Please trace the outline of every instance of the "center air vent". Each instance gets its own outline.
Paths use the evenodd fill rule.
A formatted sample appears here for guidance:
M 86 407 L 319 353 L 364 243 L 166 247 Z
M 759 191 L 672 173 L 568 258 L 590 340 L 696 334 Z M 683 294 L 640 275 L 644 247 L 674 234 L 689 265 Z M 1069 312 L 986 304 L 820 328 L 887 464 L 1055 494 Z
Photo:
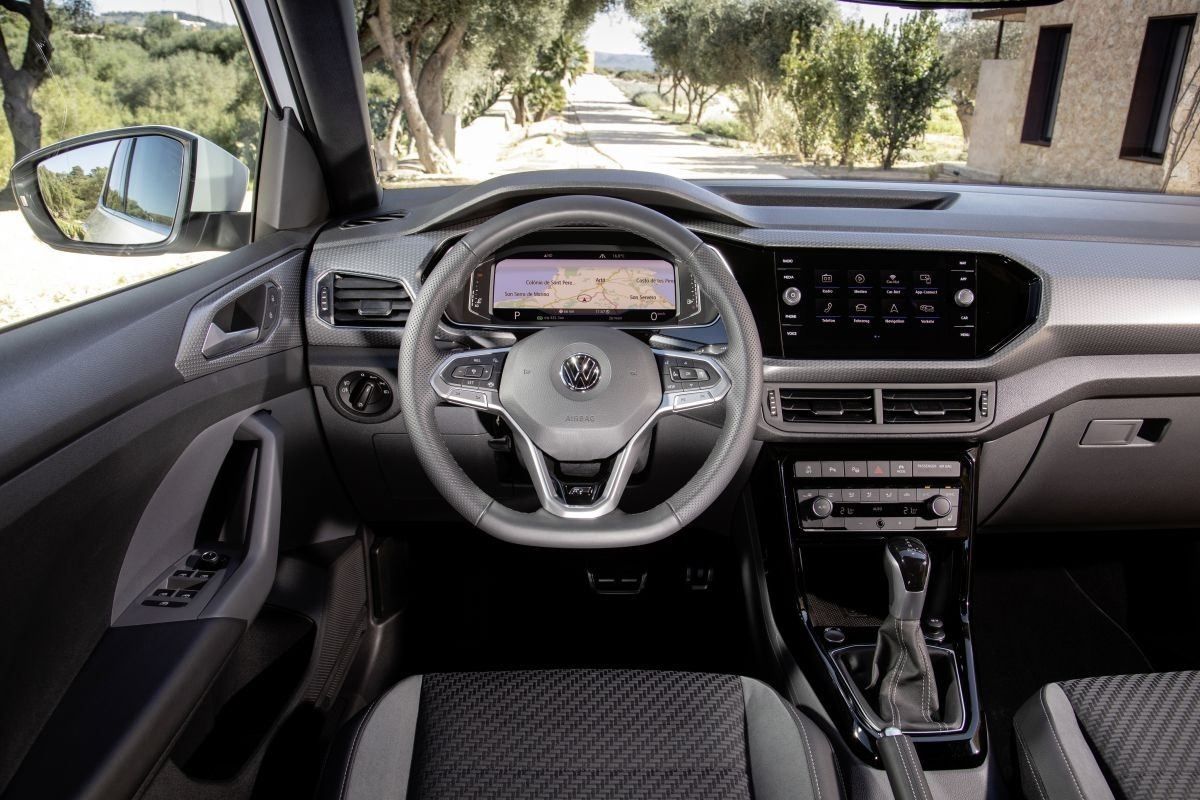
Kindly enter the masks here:
M 407 216 L 408 212 L 404 210 L 399 210 L 395 211 L 382 213 L 375 215 L 347 220 L 340 225 L 341 229 L 346 230 L 375 224 L 403 218 Z
M 975 421 L 975 407 L 976 393 L 973 388 L 958 389 L 882 389 L 884 423 L 914 424 L 929 423 L 967 423 Z
M 829 389 L 783 388 L 780 393 L 782 420 L 788 423 L 874 423 L 873 391 L 869 389 Z
M 412 308 L 411 298 L 402 284 L 394 280 L 337 273 L 332 273 L 323 277 L 318 286 L 318 313 L 325 321 L 339 327 L 403 327 Z

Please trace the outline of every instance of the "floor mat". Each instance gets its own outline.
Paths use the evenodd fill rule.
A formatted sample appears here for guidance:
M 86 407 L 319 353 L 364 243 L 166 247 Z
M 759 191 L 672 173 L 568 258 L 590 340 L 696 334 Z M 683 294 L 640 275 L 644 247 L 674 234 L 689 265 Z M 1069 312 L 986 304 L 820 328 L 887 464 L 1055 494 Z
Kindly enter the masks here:
M 1027 557 L 1030 549 L 1008 547 L 1009 542 L 993 542 L 985 538 L 978 542 L 973 582 L 972 625 L 981 701 L 987 716 L 991 752 L 1008 786 L 1016 786 L 1016 766 L 1013 754 L 1011 720 L 1018 707 L 1044 684 L 1076 677 L 1144 672 L 1155 668 L 1129 633 L 1124 616 L 1123 580 L 1114 574 L 1104 576 L 1105 564 L 1050 564 L 1033 566 L 1012 561 L 1007 555 L 1015 550 Z

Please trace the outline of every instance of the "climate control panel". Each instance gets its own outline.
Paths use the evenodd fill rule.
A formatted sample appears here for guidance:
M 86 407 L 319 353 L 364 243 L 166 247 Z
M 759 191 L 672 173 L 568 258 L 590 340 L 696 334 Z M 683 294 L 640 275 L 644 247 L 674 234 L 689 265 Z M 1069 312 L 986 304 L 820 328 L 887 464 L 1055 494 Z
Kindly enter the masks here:
M 784 481 L 798 529 L 811 533 L 857 532 L 892 533 L 897 531 L 956 530 L 964 523 L 966 483 L 963 463 L 957 459 L 912 457 L 897 459 L 810 460 L 802 457 L 783 461 Z

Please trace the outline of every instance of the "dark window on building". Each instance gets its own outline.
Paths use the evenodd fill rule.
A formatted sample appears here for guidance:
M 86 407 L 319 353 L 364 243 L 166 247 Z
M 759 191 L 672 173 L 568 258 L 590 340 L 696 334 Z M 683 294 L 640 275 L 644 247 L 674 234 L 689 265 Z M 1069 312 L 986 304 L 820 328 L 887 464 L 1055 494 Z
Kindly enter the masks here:
M 1022 133 L 1022 142 L 1049 146 L 1052 139 L 1072 26 L 1041 27 L 1037 45 Z
M 1155 18 L 1149 20 L 1136 76 L 1121 148 L 1121 157 L 1162 162 L 1170 137 L 1172 116 L 1175 108 L 1197 16 L 1192 16 Z

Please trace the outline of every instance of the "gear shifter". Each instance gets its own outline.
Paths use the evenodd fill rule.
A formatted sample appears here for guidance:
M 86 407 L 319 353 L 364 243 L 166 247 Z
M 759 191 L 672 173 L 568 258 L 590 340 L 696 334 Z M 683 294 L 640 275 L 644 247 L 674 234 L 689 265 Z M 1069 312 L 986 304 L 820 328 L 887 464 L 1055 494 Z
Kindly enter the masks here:
M 908 731 L 941 729 L 938 691 L 921 627 L 921 619 L 931 567 L 929 554 L 922 542 L 914 537 L 899 537 L 888 540 L 884 549 L 884 565 L 889 587 L 889 611 L 880 629 L 873 663 L 871 687 L 878 690 L 878 712 L 884 722 Z

